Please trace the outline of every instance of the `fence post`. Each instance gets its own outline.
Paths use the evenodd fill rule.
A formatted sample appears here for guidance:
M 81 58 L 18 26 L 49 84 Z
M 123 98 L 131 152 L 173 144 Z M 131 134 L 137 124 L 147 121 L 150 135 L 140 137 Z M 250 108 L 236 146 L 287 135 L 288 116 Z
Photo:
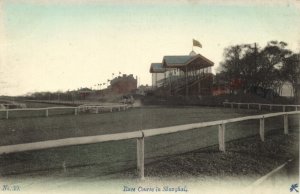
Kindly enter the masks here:
M 285 112 L 285 106 L 283 106 L 283 112 Z
M 286 113 L 284 116 L 284 134 L 288 134 L 288 116 Z
M 248 108 L 249 110 L 250 108 L 250 104 L 247 104 Z
M 264 115 L 260 120 L 260 132 L 259 130 L 261 141 L 265 142 L 264 141 L 264 132 L 265 128 L 264 123 Z
M 97 106 L 96 109 L 96 114 L 98 114 L 99 110 Z
M 298 127 L 300 131 L 300 115 L 299 113 L 298 120 Z
M 137 141 L 137 167 L 138 175 L 140 179 L 144 179 L 144 137 L 140 138 L 138 138 Z
M 218 132 L 219 138 L 219 150 L 225 152 L 225 124 L 223 123 L 221 124 L 219 124 L 219 134 Z
M 77 115 L 78 113 L 78 109 L 76 107 L 74 110 L 74 114 Z
M 111 112 L 113 112 L 113 108 L 111 106 L 110 111 Z
M 299 127 L 298 125 L 300 131 L 300 115 L 299 113 L 298 120 L 299 121 L 298 123 Z
M 48 117 L 49 113 L 47 108 L 46 111 L 46 117 Z
M 298 106 L 294 106 L 296 107 L 296 111 L 298 111 Z
M 259 110 L 261 110 L 261 104 L 259 104 Z
M 6 113 L 6 119 L 10 118 L 9 117 L 9 110 L 7 108 Z

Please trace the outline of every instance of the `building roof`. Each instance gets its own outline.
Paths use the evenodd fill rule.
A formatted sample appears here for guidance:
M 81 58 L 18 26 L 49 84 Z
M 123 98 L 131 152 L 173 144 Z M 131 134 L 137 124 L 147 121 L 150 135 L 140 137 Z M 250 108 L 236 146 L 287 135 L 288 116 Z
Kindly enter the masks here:
M 212 66 L 214 65 L 214 63 L 200 54 L 195 54 L 197 55 L 190 55 L 172 56 L 164 56 L 163 61 L 163 67 L 168 68 L 179 68 L 183 70 L 184 71 L 188 71 L 192 69 L 200 69 Z
M 151 73 L 163 73 L 167 70 L 163 67 L 162 63 L 151 63 L 150 72 Z
M 192 51 L 190 55 L 184 55 L 164 56 L 162 62 L 163 63 L 151 63 L 150 72 L 151 73 L 163 73 L 168 69 L 173 68 L 177 68 L 185 72 L 188 71 L 192 71 L 201 69 L 213 66 L 215 64 L 214 63 L 205 57 L 200 54 L 196 54 Z
M 187 55 L 183 55 L 179 56 L 164 56 L 163 59 L 163 63 L 167 65 L 168 66 L 173 66 L 186 64 L 187 62 L 193 58 L 193 56 Z

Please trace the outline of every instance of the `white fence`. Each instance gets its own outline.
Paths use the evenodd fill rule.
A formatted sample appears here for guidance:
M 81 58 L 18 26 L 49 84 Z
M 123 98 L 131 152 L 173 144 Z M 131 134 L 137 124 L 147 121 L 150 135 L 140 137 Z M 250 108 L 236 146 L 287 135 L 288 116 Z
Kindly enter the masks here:
M 124 111 L 128 109 L 128 105 L 121 104 L 119 105 L 82 105 L 78 107 L 55 107 L 37 108 L 27 108 L 9 109 L 4 109 L 0 110 L 0 112 L 5 112 L 5 118 L 8 119 L 9 119 L 9 114 L 10 112 L 23 111 L 44 111 L 45 118 L 49 116 L 49 111 L 52 110 L 73 110 L 74 114 L 74 115 L 78 115 L 81 111 L 93 110 L 97 115 L 100 111 L 104 111 L 104 110 L 108 111 L 113 112 L 113 110 L 117 110 L 119 111 L 124 110 Z
M 250 109 L 250 106 L 258 108 L 260 110 L 262 110 L 263 107 L 268 107 L 271 112 L 273 108 L 274 107 L 282 107 L 282 111 L 284 112 L 286 111 L 286 107 L 292 107 L 296 110 L 294 111 L 298 111 L 298 107 L 300 110 L 300 105 L 291 105 L 275 104 L 270 104 L 254 103 L 244 103 L 228 102 L 223 102 L 224 107 L 226 107 L 226 105 L 230 105 L 231 108 L 234 108 L 234 104 L 238 109 L 240 109 L 242 105 L 247 105 L 247 108 Z
M 42 103 L 55 104 L 70 105 L 76 106 L 77 105 L 81 105 L 85 103 L 87 101 L 77 101 L 79 100 L 70 101 L 54 100 L 25 100 L 25 102 L 31 102 Z
M 120 105 L 82 105 L 78 107 L 78 109 L 79 111 L 94 110 L 95 113 L 99 113 L 99 111 L 108 110 L 111 112 L 113 112 L 113 110 L 119 110 L 117 111 L 126 110 L 130 107 L 126 104 L 122 104 Z
M 260 124 L 259 131 L 261 141 L 264 141 L 265 137 L 265 127 L 264 122 L 266 118 L 281 116 L 283 116 L 284 126 L 284 134 L 288 134 L 288 115 L 293 115 L 297 114 L 300 115 L 300 111 L 293 111 L 289 112 L 283 112 L 249 116 L 216 121 L 197 123 L 167 127 L 151 129 L 143 130 L 132 132 L 93 136 L 79 137 L 45 141 L 39 142 L 29 143 L 12 145 L 0 146 L 0 154 L 9 153 L 21 152 L 25 151 L 38 150 L 59 147 L 69 146 L 76 145 L 91 144 L 110 141 L 126 140 L 131 139 L 137 139 L 137 164 L 138 174 L 140 178 L 144 179 L 144 144 L 145 138 L 153 136 L 174 133 L 194 129 L 212 126 L 218 126 L 218 134 L 219 150 L 225 152 L 225 138 L 226 124 L 231 123 L 249 120 L 259 120 Z M 299 129 L 300 127 L 300 118 L 299 120 Z

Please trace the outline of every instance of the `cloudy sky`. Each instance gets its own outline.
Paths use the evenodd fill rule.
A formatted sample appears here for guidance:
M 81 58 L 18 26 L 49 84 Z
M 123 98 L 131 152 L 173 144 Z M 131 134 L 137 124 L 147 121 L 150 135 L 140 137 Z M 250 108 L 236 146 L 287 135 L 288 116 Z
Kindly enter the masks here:
M 20 95 L 28 92 L 43 91 L 71 90 L 83 87 L 91 87 L 99 83 L 105 83 L 112 78 L 112 74 L 124 73 L 138 75 L 140 84 L 151 84 L 151 76 L 149 68 L 151 62 L 160 62 L 164 55 L 182 55 L 187 54 L 192 50 L 192 38 L 199 40 L 203 45 L 203 49 L 195 48 L 195 50 L 213 61 L 216 69 L 222 59 L 223 49 L 230 45 L 244 43 L 252 43 L 257 42 L 261 47 L 271 40 L 278 40 L 287 42 L 291 50 L 299 51 L 300 31 L 299 27 L 300 19 L 299 1 L 275 1 L 259 3 L 237 3 L 232 2 L 224 4 L 220 1 L 207 2 L 203 1 L 159 1 L 78 1 L 72 0 L 68 1 L 24 0 L 0 0 L 0 95 Z

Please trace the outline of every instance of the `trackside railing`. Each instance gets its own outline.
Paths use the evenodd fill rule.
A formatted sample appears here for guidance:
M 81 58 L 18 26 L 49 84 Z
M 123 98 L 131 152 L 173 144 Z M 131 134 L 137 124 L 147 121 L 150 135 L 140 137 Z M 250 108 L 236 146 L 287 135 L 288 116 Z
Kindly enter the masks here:
M 79 110 L 83 110 L 84 111 L 90 109 L 96 110 L 94 111 L 97 113 L 99 113 L 99 109 L 100 110 L 106 109 L 111 111 L 109 112 L 113 112 L 114 109 L 115 111 L 115 109 L 119 111 L 128 109 L 130 107 L 126 104 L 122 104 L 118 105 L 82 105 L 78 107 Z
M 56 100 L 25 100 L 25 102 L 31 102 L 44 103 L 55 104 L 70 105 L 76 106 L 77 105 L 81 105 L 85 103 L 85 101 L 74 100 L 70 101 Z
M 215 121 L 206 122 L 189 124 L 166 127 L 161 128 L 149 129 L 132 132 L 102 135 L 94 136 L 78 137 L 44 141 L 29 143 L 10 145 L 0 146 L 0 154 L 9 153 L 13 153 L 26 151 L 39 150 L 51 148 L 70 146 L 77 145 L 100 143 L 102 142 L 124 140 L 133 139 L 137 139 L 137 165 L 138 175 L 142 180 L 144 177 L 144 146 L 145 138 L 160 135 L 174 133 L 194 129 L 212 126 L 218 126 L 218 142 L 220 151 L 225 152 L 225 138 L 226 124 L 250 120 L 259 120 L 260 123 L 259 128 L 259 133 L 261 141 L 265 141 L 265 126 L 264 122 L 266 118 L 274 117 L 279 116 L 283 116 L 284 126 L 283 125 L 284 134 L 288 134 L 288 115 L 300 115 L 300 111 L 292 111 L 290 112 L 283 112 L 249 116 Z M 300 127 L 300 117 L 299 119 L 299 129 Z
M 83 105 L 76 107 L 54 107 L 36 108 L 25 108 L 7 109 L 1 109 L 0 112 L 5 112 L 5 118 L 8 119 L 9 119 L 10 112 L 25 111 L 45 111 L 44 113 L 45 117 L 48 117 L 49 115 L 49 111 L 52 110 L 73 110 L 74 115 L 78 115 L 80 111 L 84 111 L 90 109 L 96 110 L 95 111 L 96 115 L 101 110 L 107 110 L 111 112 L 113 112 L 113 110 L 117 110 L 119 111 L 128 109 L 128 105 L 121 104 L 119 105 Z
M 282 107 L 282 111 L 285 112 L 287 107 L 293 107 L 295 111 L 296 111 L 300 110 L 300 105 L 294 105 L 278 104 L 270 104 L 254 103 L 244 103 L 228 102 L 223 102 L 223 106 L 226 107 L 226 105 L 228 105 L 232 108 L 237 107 L 239 109 L 240 109 L 242 105 L 246 105 L 248 110 L 249 108 L 250 110 L 250 106 L 257 108 L 259 109 L 257 110 L 262 110 L 263 107 L 268 107 L 271 112 L 274 106 L 275 107 Z

